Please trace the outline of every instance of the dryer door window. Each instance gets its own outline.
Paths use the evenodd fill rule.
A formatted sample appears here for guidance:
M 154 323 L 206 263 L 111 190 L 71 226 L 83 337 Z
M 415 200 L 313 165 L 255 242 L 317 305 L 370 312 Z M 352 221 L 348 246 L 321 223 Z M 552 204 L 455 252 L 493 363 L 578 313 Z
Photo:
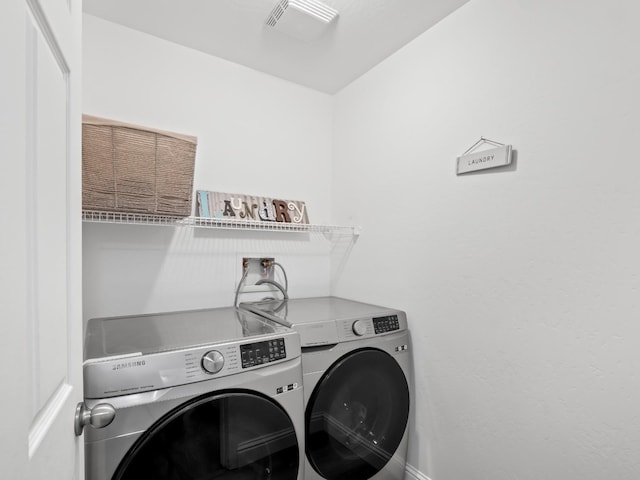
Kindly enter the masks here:
M 402 369 L 391 355 L 377 349 L 364 349 L 355 351 L 343 357 L 330 367 L 316 386 L 310 398 L 306 411 L 306 450 L 309 463 L 322 477 L 333 480 L 339 479 L 362 480 L 370 478 L 383 468 L 395 453 L 403 437 L 406 428 L 409 410 L 409 387 Z
M 298 443 L 292 421 L 283 409 L 269 398 L 243 392 L 231 392 L 200 397 L 179 407 L 162 418 L 137 440 L 119 466 L 113 480 L 200 480 L 211 479 L 228 480 L 296 480 L 299 462 Z

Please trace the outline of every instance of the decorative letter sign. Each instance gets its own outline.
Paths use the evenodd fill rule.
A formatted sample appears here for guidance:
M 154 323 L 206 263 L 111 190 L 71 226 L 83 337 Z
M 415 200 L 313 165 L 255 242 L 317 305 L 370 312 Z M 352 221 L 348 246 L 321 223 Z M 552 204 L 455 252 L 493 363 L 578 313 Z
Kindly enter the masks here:
M 235 220 L 243 220 L 261 222 L 278 222 L 298 224 L 309 224 L 305 203 L 300 201 L 285 200 L 243 195 L 198 190 L 196 196 L 197 202 L 196 215 L 200 217 Z

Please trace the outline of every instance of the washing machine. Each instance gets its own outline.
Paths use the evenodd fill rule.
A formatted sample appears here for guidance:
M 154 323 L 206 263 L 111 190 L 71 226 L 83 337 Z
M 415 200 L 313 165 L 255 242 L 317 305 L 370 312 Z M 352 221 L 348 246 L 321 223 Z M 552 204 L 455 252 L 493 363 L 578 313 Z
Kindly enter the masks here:
M 366 480 L 401 480 L 405 475 L 409 411 L 412 395 L 410 382 L 412 365 L 410 353 L 406 314 L 402 311 L 335 297 L 322 297 L 242 303 L 241 308 L 286 325 L 299 333 L 301 338 L 305 405 L 305 439 L 306 445 L 305 476 L 306 480 Z
M 85 431 L 86 480 L 200 480 L 209 479 L 232 480 L 303 480 L 304 436 L 303 396 L 300 341 L 297 332 L 261 317 L 231 307 L 155 314 L 92 319 L 88 322 L 85 337 L 84 387 L 85 400 L 76 413 L 76 434 Z

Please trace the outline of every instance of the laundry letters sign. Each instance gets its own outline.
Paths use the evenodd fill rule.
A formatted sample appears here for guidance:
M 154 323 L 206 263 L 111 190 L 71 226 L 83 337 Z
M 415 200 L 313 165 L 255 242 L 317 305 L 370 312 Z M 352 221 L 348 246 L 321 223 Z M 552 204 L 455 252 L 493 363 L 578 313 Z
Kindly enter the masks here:
M 511 163 L 512 149 L 512 145 L 504 145 L 499 147 L 465 154 L 457 158 L 457 174 L 461 174 L 481 170 L 509 165 Z
M 198 190 L 196 197 L 197 201 L 196 214 L 200 217 L 233 220 L 241 220 L 261 222 L 280 222 L 298 224 L 309 224 L 308 217 L 305 203 L 300 201 L 286 200 L 244 195 Z

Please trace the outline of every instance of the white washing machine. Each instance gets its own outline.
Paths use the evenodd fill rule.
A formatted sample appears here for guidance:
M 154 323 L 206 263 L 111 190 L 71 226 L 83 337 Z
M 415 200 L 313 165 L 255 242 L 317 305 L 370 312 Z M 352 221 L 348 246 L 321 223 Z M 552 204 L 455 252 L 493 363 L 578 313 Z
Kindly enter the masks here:
M 232 308 L 222 308 L 137 316 L 91 319 L 86 329 L 84 374 L 85 405 L 79 407 L 76 417 L 76 434 L 85 427 L 86 480 L 194 480 L 198 479 L 243 480 L 303 480 L 304 435 L 302 374 L 299 335 L 294 331 L 255 315 Z
M 240 305 L 243 308 L 289 326 L 300 334 L 302 347 L 303 379 L 305 403 L 306 480 L 401 480 L 405 475 L 409 409 L 411 400 L 410 371 L 412 367 L 406 317 L 403 311 L 332 297 L 322 297 L 246 303 Z

